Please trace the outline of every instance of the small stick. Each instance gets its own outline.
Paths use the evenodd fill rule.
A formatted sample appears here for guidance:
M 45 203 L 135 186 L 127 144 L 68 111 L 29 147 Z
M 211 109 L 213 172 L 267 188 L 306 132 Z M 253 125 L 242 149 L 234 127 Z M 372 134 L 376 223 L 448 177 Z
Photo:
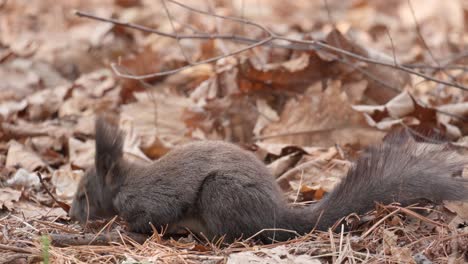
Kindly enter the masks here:
M 110 233 L 102 233 L 98 235 L 89 233 L 85 234 L 49 234 L 50 239 L 52 245 L 59 247 L 75 246 L 86 245 L 108 245 L 114 243 L 118 243 L 122 242 L 121 235 L 115 232 Z M 148 237 L 146 235 L 130 232 L 123 234 L 128 238 L 135 241 L 140 244 L 142 244 L 146 241 Z
M 62 208 L 68 215 L 70 208 L 70 206 L 69 205 L 63 202 L 57 200 L 55 197 L 45 185 L 44 181 L 40 172 L 37 173 L 37 174 L 39 178 L 40 182 L 42 186 L 50 197 L 56 202 L 58 206 Z
M 38 253 L 34 250 L 13 246 L 6 245 L 0 244 L 0 249 L 3 250 L 11 251 L 20 253 L 33 254 Z

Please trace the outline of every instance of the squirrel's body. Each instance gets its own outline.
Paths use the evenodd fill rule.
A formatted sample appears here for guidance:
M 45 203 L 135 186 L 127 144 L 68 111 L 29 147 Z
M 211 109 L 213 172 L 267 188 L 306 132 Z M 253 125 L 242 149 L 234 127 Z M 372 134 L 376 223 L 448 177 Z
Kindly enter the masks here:
M 162 158 L 149 165 L 138 165 L 125 160 L 122 153 L 123 135 L 115 128 L 108 125 L 101 120 L 96 123 L 96 167 L 83 178 L 73 203 L 70 216 L 83 222 L 88 218 L 109 217 L 117 214 L 127 221 L 132 231 L 148 233 L 152 232 L 151 224 L 155 227 L 168 226 L 170 231 L 188 227 L 193 233 L 200 233 L 209 238 L 225 236 L 228 241 L 241 237 L 246 238 L 256 234 L 264 241 L 283 240 L 309 232 L 314 228 L 324 231 L 341 218 L 351 213 L 362 214 L 373 208 L 375 202 L 388 203 L 399 202 L 405 205 L 425 199 L 437 202 L 444 200 L 468 200 L 468 179 L 451 177 L 453 173 L 461 171 L 466 161 L 439 146 L 427 145 L 410 140 L 390 142 L 371 149 L 361 157 L 338 186 L 317 204 L 303 207 L 292 207 L 288 205 L 273 177 L 264 164 L 251 153 L 232 144 L 216 141 L 202 141 L 177 147 Z
M 268 170 L 254 155 L 231 144 L 217 141 L 201 141 L 178 147 L 150 165 L 136 168 L 129 164 L 121 166 L 120 171 L 129 170 L 124 174 L 133 176 L 126 178 L 114 200 L 114 204 L 118 214 L 124 218 L 135 231 L 142 232 L 152 232 L 150 222 L 156 227 L 167 225 L 172 229 L 179 225 L 180 228 L 188 227 L 192 232 L 197 233 L 201 232 L 208 237 L 213 237 L 228 232 L 240 235 L 247 230 L 248 235 L 252 233 L 249 229 L 256 232 L 264 228 L 270 228 L 274 225 L 275 211 L 285 206 L 281 193 Z M 263 211 L 264 217 L 258 215 Z

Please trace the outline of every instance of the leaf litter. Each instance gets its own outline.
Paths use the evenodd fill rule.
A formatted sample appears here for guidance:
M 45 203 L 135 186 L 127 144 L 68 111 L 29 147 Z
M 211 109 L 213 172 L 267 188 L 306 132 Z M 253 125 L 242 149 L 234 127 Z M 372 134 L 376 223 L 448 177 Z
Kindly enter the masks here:
M 177 239 L 154 234 L 146 241 L 127 233 L 124 225 L 117 218 L 110 222 L 96 222 L 84 227 L 71 222 L 62 207 L 47 192 L 63 203 L 70 203 L 84 170 L 94 162 L 94 140 L 93 121 L 98 112 L 120 116 L 119 123 L 127 135 L 124 149 L 127 158 L 140 162 L 159 158 L 175 146 L 192 140 L 217 139 L 235 142 L 252 151 L 266 163 L 291 202 L 304 203 L 321 198 L 339 182 L 357 156 L 366 146 L 378 142 L 393 129 L 402 128 L 442 133 L 467 154 L 468 143 L 468 99 L 466 91 L 428 80 L 400 69 L 360 60 L 341 51 L 388 63 L 402 65 L 447 82 L 468 86 L 466 43 L 468 5 L 463 1 L 296 1 L 191 1 L 189 6 L 221 15 L 241 17 L 265 26 L 277 34 L 303 40 L 316 39 L 343 51 L 306 48 L 298 44 L 283 48 L 286 42 L 277 40 L 234 56 L 227 56 L 213 63 L 196 65 L 170 75 L 149 78 L 144 81 L 121 78 L 111 71 L 110 63 L 118 62 L 125 73 L 139 75 L 155 73 L 186 66 L 191 62 L 229 54 L 243 47 L 237 40 L 210 38 L 175 40 L 117 25 L 79 18 L 73 15 L 74 10 L 88 11 L 105 18 L 112 18 L 162 31 L 187 35 L 200 33 L 240 35 L 252 39 L 264 38 L 261 31 L 246 24 L 194 12 L 169 2 L 170 20 L 160 1 L 118 0 L 57 1 L 0 1 L 0 213 L 0 264 L 44 261 L 44 237 L 52 241 L 47 251 L 53 263 L 128 263 L 147 262 L 170 263 L 376 263 L 387 262 L 410 263 L 462 263 L 468 260 L 468 209 L 466 203 L 452 202 L 437 207 L 377 205 L 375 210 L 363 216 L 349 215 L 346 222 L 360 225 L 360 232 L 314 232 L 287 242 L 262 245 L 253 240 L 240 241 L 225 247 L 214 241 L 200 241 L 190 235 Z M 59 245 L 68 235 L 80 242 L 70 246 Z

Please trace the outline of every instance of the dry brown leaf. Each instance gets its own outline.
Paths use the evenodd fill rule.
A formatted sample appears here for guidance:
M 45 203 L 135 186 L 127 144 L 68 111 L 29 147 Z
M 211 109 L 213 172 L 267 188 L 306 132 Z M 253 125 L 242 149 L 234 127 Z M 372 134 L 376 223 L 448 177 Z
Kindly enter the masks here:
M 173 75 L 146 79 L 147 84 L 115 77 L 108 65 L 113 62 L 137 74 L 157 72 L 188 65 L 185 55 L 193 62 L 228 54 L 249 44 L 227 39 L 174 39 L 74 16 L 72 10 L 85 10 L 96 15 L 138 24 L 180 36 L 200 33 L 232 35 L 255 39 L 265 39 L 265 33 L 251 25 L 195 13 L 167 1 L 171 21 L 161 1 L 114 0 L 30 1 L 26 0 L 0 1 L 0 117 L 1 121 L 0 165 L 7 163 L 8 141 L 14 139 L 51 167 L 60 169 L 50 177 L 59 197 L 70 198 L 82 171 L 73 169 L 92 165 L 94 144 L 89 138 L 94 135 L 94 117 L 100 112 L 122 113 L 121 126 L 127 133 L 124 149 L 125 157 L 144 163 L 147 154 L 156 159 L 176 145 L 196 139 L 215 139 L 249 143 L 261 141 L 255 148 L 260 158 L 269 164 L 275 175 L 284 176 L 280 182 L 293 201 L 298 197 L 306 200 L 319 199 L 334 187 L 350 166 L 349 157 L 369 143 L 378 141 L 386 133 L 374 129 L 387 130 L 396 126 L 416 126 L 444 131 L 453 138 L 461 137 L 457 144 L 466 146 L 467 116 L 466 95 L 462 90 L 425 80 L 397 69 L 364 62 L 311 45 L 314 50 L 295 50 L 274 47 L 283 44 L 304 49 L 299 43 L 276 40 L 238 55 L 224 58 L 214 63 L 191 66 Z M 468 76 L 462 69 L 467 63 L 463 48 L 466 43 L 468 4 L 462 0 L 444 1 L 430 0 L 324 1 L 282 1 L 276 0 L 236 1 L 219 1 L 193 0 L 187 5 L 213 13 L 255 21 L 279 35 L 299 40 L 321 41 L 365 57 L 388 63 L 406 63 L 459 68 L 442 70 L 423 67 L 414 70 L 439 79 L 467 86 Z M 467 239 L 462 216 L 467 208 L 447 206 L 448 210 L 434 213 L 433 219 L 450 225 L 450 229 L 394 216 L 377 226 L 366 239 L 344 238 L 342 246 L 339 234 L 311 233 L 306 242 L 301 238 L 272 249 L 249 242 L 219 249 L 193 242 L 165 240 L 163 244 L 149 241 L 139 250 L 122 250 L 118 244 L 97 250 L 90 246 L 53 248 L 50 262 L 70 261 L 88 263 L 102 261 L 222 262 L 225 255 L 231 263 L 257 262 L 261 263 L 355 261 L 404 263 L 462 261 Z M 1 241 L 18 247 L 28 231 L 32 232 L 27 238 L 47 233 L 75 232 L 78 227 L 56 219 L 69 220 L 61 208 L 52 208 L 53 200 L 40 187 L 26 189 L 5 200 L 1 193 L 9 188 L 0 188 L 0 206 L 15 210 L 1 219 Z M 2 166 L 0 179 L 19 186 L 37 185 L 37 179 L 29 170 Z M 28 243 L 26 249 L 39 252 L 41 243 Z M 352 144 L 351 148 L 340 146 L 327 148 L 335 144 Z M 351 111 L 350 104 L 355 104 L 360 113 Z M 381 104 L 377 106 L 358 106 L 364 104 Z
M 140 148 L 141 140 L 141 139 L 136 133 L 134 128 L 132 124 L 133 123 L 128 120 L 123 120 L 120 125 L 120 129 L 125 132 L 124 150 L 124 154 L 128 156 L 126 157 L 133 161 L 146 162 L 146 163 L 151 161 L 142 151 Z
M 187 112 L 185 114 L 185 120 L 187 125 L 191 131 L 199 130 L 203 136 L 201 139 L 210 139 L 223 140 L 242 143 L 251 142 L 253 135 L 253 131 L 258 115 L 254 103 L 244 97 L 236 96 L 227 96 L 209 102 L 201 109 L 193 109 L 193 111 Z
M 30 136 L 38 137 L 39 136 L 49 136 L 55 139 L 59 139 L 63 137 L 68 137 L 72 133 L 66 123 L 60 123 L 55 120 L 48 120 L 41 122 L 36 122 L 34 123 L 26 121 L 22 119 L 18 119 L 17 124 L 13 124 L 5 123 L 1 124 L 2 129 L 5 134 L 8 135 L 8 138 L 22 138 Z
M 12 115 L 20 111 L 24 110 L 27 106 L 28 105 L 27 100 L 22 100 L 20 101 L 10 101 L 2 102 L 0 106 L 0 115 L 5 119 L 7 119 Z
M 290 153 L 290 149 L 293 149 L 293 151 L 297 151 L 300 150 L 312 156 L 321 155 L 321 153 L 326 152 L 329 150 L 327 148 L 319 147 L 315 147 L 301 146 L 288 144 L 278 143 L 257 142 L 256 145 L 261 149 L 267 152 L 276 156 L 281 156 L 285 154 Z
M 144 49 L 136 54 L 129 55 L 120 60 L 119 66 L 123 73 L 129 73 L 137 75 L 143 75 L 161 71 L 163 67 L 160 53 L 151 48 L 145 47 Z M 122 84 L 121 97 L 124 102 L 128 102 L 134 99 L 133 94 L 135 92 L 145 91 L 145 86 L 137 80 L 127 79 L 123 79 Z M 144 81 L 151 82 L 161 78 L 159 77 L 155 78 L 149 78 Z
M 356 111 L 364 113 L 367 122 L 370 126 L 375 127 L 381 130 L 388 130 L 395 126 L 403 124 L 407 126 L 428 125 L 433 127 L 436 122 L 436 110 L 430 107 L 423 106 L 416 102 L 414 98 L 407 92 L 403 92 L 384 105 L 377 106 L 361 105 L 356 105 L 352 106 Z
M 262 129 L 266 126 L 271 122 L 277 122 L 279 121 L 279 117 L 277 112 L 267 104 L 266 100 L 262 99 L 257 99 L 257 100 L 256 104 L 259 115 L 258 114 L 258 119 L 253 130 L 254 135 L 259 136 L 261 133 Z
M 413 258 L 411 249 L 407 247 L 402 247 L 394 246 L 390 248 L 391 254 L 391 255 L 395 257 L 395 259 L 399 261 L 401 263 L 415 264 L 417 263 Z
M 4 64 L 0 68 L 0 75 L 2 79 L 0 86 L 0 90 L 3 94 L 1 99 L 23 99 L 34 92 L 44 87 L 55 87 L 69 84 L 69 82 L 65 79 L 52 67 L 47 63 L 23 59 L 16 59 L 12 61 Z
M 51 181 L 55 188 L 58 198 L 63 199 L 69 199 L 73 197 L 78 186 L 80 180 L 84 174 L 83 170 L 72 170 L 71 166 L 67 166 L 60 169 L 54 171 L 51 178 Z
M 94 135 L 95 131 L 95 124 L 96 116 L 95 114 L 91 114 L 89 115 L 84 115 L 79 118 L 74 128 L 74 133 L 85 135 Z
M 0 90 L 3 93 L 7 93 L 2 95 L 2 101 L 6 99 L 20 100 L 40 87 L 40 78 L 37 73 L 33 72 L 30 68 L 32 67 L 31 62 L 26 60 L 19 59 L 2 65 L 0 68 L 0 74 L 2 81 L 0 84 Z
M 363 117 L 352 109 L 346 94 L 341 88 L 341 82 L 337 81 L 332 81 L 324 92 L 317 89 L 320 84 L 316 84 L 308 89 L 304 95 L 297 100 L 293 98 L 288 101 L 285 106 L 283 111 L 280 115 L 280 121 L 268 124 L 263 131 L 262 136 L 266 142 L 270 142 L 294 144 L 302 146 L 330 146 L 336 144 L 353 144 L 360 143 L 365 144 L 374 143 L 382 137 L 381 133 L 367 128 Z
M 272 264 L 286 263 L 309 264 L 321 264 L 320 260 L 306 254 L 302 255 L 297 255 L 291 254 L 289 250 L 284 246 L 280 246 L 270 249 L 266 248 L 262 248 L 255 251 L 248 251 L 237 253 L 230 254 L 227 260 L 227 264 L 241 264 L 245 263 Z
M 303 155 L 301 160 L 292 168 L 282 174 L 277 180 L 278 183 L 283 190 L 292 190 L 293 196 L 300 192 L 301 189 L 314 191 L 313 196 L 315 196 L 315 192 L 322 190 L 330 193 L 343 176 L 345 176 L 351 165 L 351 163 L 346 161 L 337 160 L 333 158 L 338 154 L 336 147 L 332 147 L 326 150 L 322 149 L 306 155 Z M 320 192 L 316 194 L 320 197 Z
M 188 130 L 183 121 L 184 112 L 195 107 L 193 101 L 186 98 L 165 93 L 156 90 L 151 95 L 145 92 L 135 94 L 137 101 L 123 106 L 121 117 L 123 123 L 126 120 L 131 121 L 136 134 L 141 137 L 141 148 L 146 155 L 151 158 L 157 158 L 164 154 L 175 145 L 188 141 L 186 135 Z
M 380 65 L 372 64 L 366 65 L 354 59 L 348 58 L 347 60 L 352 63 L 356 63 L 367 74 L 363 74 L 363 78 L 368 81 L 368 86 L 365 95 L 378 103 L 382 103 L 386 102 L 397 95 L 399 91 L 411 81 L 409 74 L 405 72 Z M 337 30 L 332 30 L 325 39 L 329 44 L 365 57 L 389 63 L 394 63 L 394 59 L 384 53 L 355 42 L 353 42 Z M 347 69 L 351 71 L 355 69 Z
M 411 113 L 415 110 L 415 106 L 414 105 L 413 100 L 410 95 L 406 92 L 402 92 L 402 93 L 395 97 L 391 100 L 385 105 L 387 110 L 390 117 L 395 118 L 399 118 L 407 115 Z
M 28 115 L 31 120 L 42 120 L 47 118 L 51 118 L 55 115 L 70 89 L 72 87 L 68 85 L 59 86 L 51 89 L 45 89 L 37 92 L 27 97 L 28 107 Z
M 297 163 L 297 162 L 300 157 L 297 152 L 296 153 L 292 153 L 288 155 L 282 157 L 278 159 L 271 163 L 267 166 L 270 171 L 275 178 L 276 178 L 283 174 L 284 173 Z
M 235 58 L 224 58 L 216 63 L 216 73 L 215 80 L 217 84 L 216 89 L 216 95 L 225 95 L 223 96 L 231 95 L 235 95 L 240 93 L 240 83 L 238 83 L 239 73 L 240 70 L 238 64 L 238 60 Z
M 91 73 L 82 75 L 79 79 L 76 80 L 74 84 L 79 87 L 82 87 L 90 96 L 95 97 L 99 97 L 103 96 L 105 92 L 115 87 L 116 82 L 111 71 L 107 69 L 101 69 L 103 70 L 98 70 Z
M 351 104 L 362 102 L 364 94 L 366 90 L 368 85 L 368 81 L 366 80 L 362 80 L 358 81 L 352 82 L 347 82 L 343 84 L 343 90 L 347 93 L 349 100 Z
M 5 166 L 8 168 L 12 168 L 18 166 L 25 169 L 29 171 L 34 171 L 42 168 L 46 168 L 47 166 L 38 155 L 34 152 L 26 148 L 25 146 L 14 140 L 10 140 L 9 145 L 8 152 Z
M 316 54 L 311 52 L 310 54 L 304 53 L 300 54 L 297 58 L 292 58 L 291 60 L 280 63 L 264 64 L 256 60 L 252 57 L 246 60 L 239 65 L 238 83 L 241 91 L 246 92 L 253 90 L 261 90 L 270 87 L 284 89 L 291 89 L 295 90 L 302 87 L 306 87 L 312 83 L 319 80 L 327 75 L 325 70 L 330 68 L 330 62 L 321 59 Z
M 389 254 L 391 253 L 391 249 L 395 247 L 397 245 L 398 237 L 393 231 L 386 229 L 384 229 L 383 232 L 383 250 L 387 253 L 385 254 Z
M 429 46 L 436 46 L 438 45 L 437 41 L 443 41 L 439 39 L 430 38 L 429 35 L 442 36 L 432 33 L 438 31 L 446 33 L 453 31 L 463 30 L 465 25 L 463 15 L 462 1 L 458 0 L 454 0 L 447 3 L 436 0 L 412 0 L 411 3 L 412 7 L 417 10 L 413 13 L 410 6 L 406 4 L 402 4 L 399 10 L 399 14 L 401 26 L 408 27 L 413 27 L 416 20 L 419 24 L 423 33 L 426 33 L 425 36 L 426 41 L 429 41 Z
M 196 102 L 198 106 L 202 107 L 206 105 L 207 104 L 207 100 L 210 100 L 215 99 L 216 96 L 218 91 L 216 81 L 216 79 L 212 78 L 209 79 L 203 82 L 198 86 L 195 89 L 190 95 L 190 98 Z
M 308 166 L 304 167 L 300 165 L 305 163 L 305 162 L 297 165 L 296 168 L 301 168 L 303 169 L 293 171 L 296 172 L 285 179 L 282 178 L 287 174 L 283 174 L 277 181 L 284 190 L 292 190 L 293 193 L 300 192 L 301 186 L 307 186 L 312 189 L 315 190 L 323 189 L 327 192 L 329 192 L 340 182 L 342 177 L 346 175 L 347 170 L 349 169 L 350 165 L 349 163 L 343 163 L 338 166 L 336 165 L 330 169 L 324 169 L 329 161 L 319 160 L 318 159 L 313 161 L 307 161 L 315 163 L 315 165 Z M 286 188 L 285 183 L 289 184 Z
M 216 79 L 213 65 L 205 64 L 201 64 L 183 70 L 173 75 L 168 76 L 165 81 L 168 86 L 180 92 L 185 92 L 190 91 L 195 89 L 199 86 L 206 81 L 210 80 L 212 81 Z M 207 96 L 213 96 L 216 91 L 210 91 Z
M 21 197 L 21 191 L 16 190 L 8 187 L 2 187 L 4 188 L 0 188 L 0 209 L 1 209 L 5 208 L 6 210 L 11 211 L 16 207 L 16 203 L 18 202 Z
M 73 90 L 73 96 L 65 101 L 61 104 L 58 113 L 59 118 L 64 118 L 70 116 L 79 116 L 83 111 L 87 109 L 92 102 L 93 100 L 89 98 L 88 97 L 85 93 L 81 91 Z
M 96 112 L 101 112 L 110 111 L 115 108 L 120 100 L 120 96 L 119 95 L 120 89 L 112 89 L 106 93 L 106 95 L 100 98 L 95 98 L 90 96 L 88 89 L 92 89 L 92 87 L 84 89 L 79 87 L 75 87 L 77 88 L 72 90 L 72 96 L 65 101 L 60 107 L 58 112 L 58 116 L 65 119 L 83 115 L 90 115 Z
M 69 157 L 71 162 L 72 168 L 86 169 L 94 165 L 95 145 L 95 140 L 88 140 L 84 142 L 74 138 L 70 137 L 68 141 Z
M 437 119 L 438 123 L 445 127 L 448 135 L 452 138 L 459 138 L 463 135 L 462 131 L 467 131 L 468 127 L 468 122 L 462 119 L 455 117 L 464 117 L 468 116 L 468 104 L 466 101 L 465 103 L 451 104 L 443 105 L 435 108 L 441 112 L 437 112 Z M 447 112 L 449 114 L 443 114 Z
M 30 202 L 22 202 L 15 204 L 15 211 L 22 213 L 20 217 L 25 219 L 25 220 L 41 218 L 46 218 L 55 219 L 59 218 L 66 219 L 68 214 L 60 207 L 56 207 L 52 208 L 40 205 Z
M 38 176 L 36 172 L 30 172 L 22 168 L 21 168 L 16 171 L 16 172 L 13 177 L 7 180 L 6 182 L 9 186 L 20 187 L 37 187 L 40 185 L 40 181 Z
M 446 208 L 450 211 L 457 214 L 459 217 L 465 221 L 468 221 L 468 203 L 466 202 L 449 201 L 445 201 L 444 204 L 445 208 Z

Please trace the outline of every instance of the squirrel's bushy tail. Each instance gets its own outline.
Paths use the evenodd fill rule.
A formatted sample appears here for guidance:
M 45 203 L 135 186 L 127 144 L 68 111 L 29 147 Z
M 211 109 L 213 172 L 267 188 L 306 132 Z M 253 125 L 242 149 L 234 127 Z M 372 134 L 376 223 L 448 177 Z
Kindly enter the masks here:
M 376 202 L 387 204 L 398 202 L 404 206 L 424 200 L 435 202 L 446 200 L 468 201 L 468 179 L 452 176 L 463 171 L 464 165 L 468 164 L 468 158 L 460 156 L 453 150 L 447 150 L 446 146 L 426 143 L 418 143 L 409 138 L 403 140 L 397 134 L 381 145 L 368 149 L 358 160 L 338 186 L 324 198 L 314 206 L 300 210 L 295 210 L 291 207 L 292 214 L 296 214 L 296 222 L 298 216 L 306 219 L 307 223 L 302 222 L 300 231 L 307 232 L 315 227 L 320 230 L 326 230 L 343 217 L 353 213 L 363 214 L 373 209 Z
M 322 214 L 317 225 L 317 229 L 326 229 L 331 226 L 342 217 L 354 212 L 361 215 L 374 208 L 376 202 L 387 204 L 394 202 L 398 202 L 405 206 L 423 200 L 429 200 L 433 202 L 440 202 L 444 200 L 468 200 L 468 179 L 452 176 L 462 171 L 464 166 L 468 163 L 468 159 L 459 155 L 453 150 L 447 150 L 444 145 L 440 145 L 424 143 L 418 143 L 409 138 L 403 142 L 396 136 L 381 145 L 371 148 L 359 159 L 339 185 L 326 197 L 314 207 L 314 216 Z

